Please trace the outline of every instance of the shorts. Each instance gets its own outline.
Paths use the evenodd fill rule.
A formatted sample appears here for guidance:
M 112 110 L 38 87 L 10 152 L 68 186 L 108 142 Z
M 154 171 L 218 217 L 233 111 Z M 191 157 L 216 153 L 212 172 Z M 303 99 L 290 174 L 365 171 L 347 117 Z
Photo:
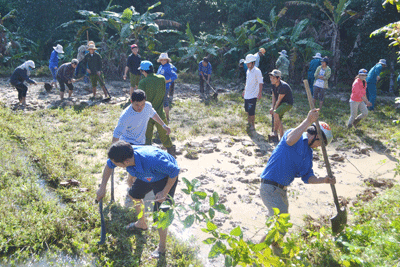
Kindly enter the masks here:
M 284 102 L 285 103 L 281 103 L 277 109 L 273 111 L 277 114 L 278 114 L 280 119 L 282 119 L 284 114 L 289 111 L 292 107 L 293 106 L 289 104 Z
M 100 77 L 96 74 L 90 74 L 90 79 L 92 86 L 92 87 L 96 87 L 97 86 L 97 82 L 99 82 L 100 86 L 105 86 L 104 81 L 104 75 L 102 74 L 101 73 Z
M 149 183 L 145 182 L 140 180 L 141 179 L 136 179 L 132 186 L 129 190 L 128 192 L 131 197 L 135 199 L 144 199 L 145 195 L 151 191 L 153 190 L 154 195 L 155 195 L 163 190 L 168 181 L 169 177 L 167 177 L 157 182 Z M 171 188 L 169 192 L 168 196 L 166 200 L 170 203 L 172 203 L 171 199 L 173 199 L 178 180 L 178 178 Z M 162 203 L 158 202 L 155 202 L 154 209 L 154 211 L 158 211 Z M 170 208 L 168 207 L 164 208 L 161 209 L 165 212 Z
M 266 207 L 267 207 L 268 211 L 268 216 L 273 216 L 274 214 L 273 208 L 278 208 L 281 214 L 282 213 L 288 213 L 288 208 L 289 206 L 287 194 L 287 190 L 284 190 L 276 186 L 268 184 L 261 183 L 260 190 L 260 195 L 263 202 Z
M 314 86 L 313 93 L 313 98 L 316 100 L 323 101 L 324 99 L 325 89 L 323 88 L 319 88 L 321 87 Z
M 57 79 L 59 83 L 60 87 L 60 91 L 63 92 L 65 91 L 65 84 L 71 92 L 73 89 L 74 88 L 72 83 L 69 83 L 65 81 L 63 81 L 59 79 Z
M 133 88 L 137 86 L 138 86 L 139 82 L 141 78 L 141 75 L 140 74 L 138 75 L 130 73 L 129 72 L 130 76 L 130 84 L 132 88 L 133 86 Z
M 256 107 L 257 98 L 253 98 L 251 99 L 245 99 L 244 106 L 245 110 L 248 114 L 249 116 L 253 116 L 255 115 L 255 111 Z

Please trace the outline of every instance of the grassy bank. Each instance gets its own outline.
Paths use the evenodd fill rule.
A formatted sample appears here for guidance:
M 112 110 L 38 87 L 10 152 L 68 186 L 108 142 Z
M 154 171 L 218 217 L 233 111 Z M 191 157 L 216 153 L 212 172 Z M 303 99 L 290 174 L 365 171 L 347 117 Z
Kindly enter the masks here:
M 190 266 L 200 266 L 195 257 L 195 249 L 180 243 L 172 238 L 168 240 L 169 248 L 166 263 L 148 259 L 151 251 L 155 249 L 158 239 L 157 231 L 149 231 L 149 236 L 133 235 L 125 231 L 123 227 L 134 219 L 133 211 L 117 204 L 105 207 L 107 226 L 107 243 L 103 246 L 97 246 L 100 235 L 100 223 L 98 208 L 94 201 L 97 184 L 96 180 L 104 166 L 107 148 L 111 142 L 112 132 L 123 107 L 119 106 L 104 105 L 85 109 L 73 108 L 37 111 L 32 113 L 14 112 L 0 105 L 0 214 L 0 256 L 5 265 L 35 257 L 39 258 L 42 252 L 48 250 L 74 255 L 85 255 L 88 265 L 109 266 Z M 393 188 L 375 201 L 354 209 L 355 215 L 345 233 L 334 240 L 330 234 L 329 224 L 317 228 L 310 223 L 303 232 L 289 238 L 289 242 L 296 248 L 298 259 L 290 257 L 296 266 L 393 266 L 399 258 L 400 226 L 400 189 Z M 203 103 L 193 99 L 175 102 L 171 111 L 173 138 L 182 141 L 195 136 L 229 134 L 233 136 L 246 135 L 246 118 L 240 94 L 219 95 L 219 101 Z M 389 103 L 367 117 L 357 129 L 347 130 L 346 125 L 349 114 L 349 104 L 337 98 L 328 98 L 321 116 L 333 129 L 335 140 L 342 146 L 350 147 L 362 142 L 382 151 L 396 147 L 400 139 L 398 126 L 391 122 L 400 115 Z M 305 94 L 295 91 L 295 107 L 283 118 L 284 128 L 294 127 L 304 119 L 308 111 L 308 103 Z M 257 102 L 256 130 L 265 137 L 270 132 L 270 97 Z M 81 182 L 79 186 L 61 187 L 59 182 L 75 179 Z

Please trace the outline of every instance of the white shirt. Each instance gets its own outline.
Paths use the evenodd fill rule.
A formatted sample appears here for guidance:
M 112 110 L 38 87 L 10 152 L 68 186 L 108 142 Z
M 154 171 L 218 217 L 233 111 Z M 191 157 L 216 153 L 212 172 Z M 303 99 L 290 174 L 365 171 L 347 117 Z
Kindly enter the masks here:
M 146 101 L 144 109 L 140 112 L 136 112 L 132 107 L 132 105 L 130 105 L 122 112 L 117 125 L 113 133 L 113 137 L 118 138 L 134 145 L 145 145 L 145 135 L 149 119 L 153 117 L 156 113 L 150 102 Z
M 254 56 L 256 56 L 255 67 L 257 67 L 258 69 L 260 61 L 260 57 L 259 52 L 255 53 Z
M 246 83 L 245 90 L 244 99 L 250 99 L 257 98 L 258 96 L 260 87 L 259 84 L 263 84 L 263 77 L 261 72 L 259 68 L 255 67 L 254 66 L 252 70 L 248 69 L 246 75 Z

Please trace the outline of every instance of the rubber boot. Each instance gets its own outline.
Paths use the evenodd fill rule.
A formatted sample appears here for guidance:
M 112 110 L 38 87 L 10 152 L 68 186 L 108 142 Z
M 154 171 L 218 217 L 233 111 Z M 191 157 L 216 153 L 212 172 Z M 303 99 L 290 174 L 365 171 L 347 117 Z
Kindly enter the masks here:
M 175 158 L 176 158 L 176 147 L 174 144 L 172 147 L 168 147 L 167 150 L 167 152 Z

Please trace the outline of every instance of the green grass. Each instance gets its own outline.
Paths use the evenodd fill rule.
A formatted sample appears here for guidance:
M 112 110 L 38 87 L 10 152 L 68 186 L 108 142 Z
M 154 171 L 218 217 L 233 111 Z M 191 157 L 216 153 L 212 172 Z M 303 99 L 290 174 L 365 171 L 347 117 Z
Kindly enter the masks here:
M 93 203 L 97 186 L 93 175 L 101 173 L 106 157 L 106 151 L 111 141 L 112 133 L 123 107 L 109 105 L 80 109 L 71 108 L 35 111 L 31 113 L 13 112 L 1 105 L 0 116 L 0 230 L 0 263 L 10 264 L 34 257 L 40 258 L 44 251 L 82 256 L 99 266 L 111 265 L 118 266 L 155 266 L 162 263 L 146 260 L 158 241 L 157 231 L 150 231 L 148 238 L 127 233 L 122 227 L 135 218 L 132 211 L 116 204 L 105 207 L 108 234 L 106 246 L 97 246 L 100 234 L 100 223 L 97 205 Z M 299 235 L 290 237 L 288 242 L 292 242 L 301 249 L 298 256 L 305 265 L 318 266 L 376 266 L 383 262 L 388 266 L 393 266 L 400 255 L 398 249 L 400 231 L 399 226 L 399 188 L 394 188 L 373 202 L 355 210 L 350 227 L 336 240 L 332 239 L 327 219 L 323 223 L 321 229 L 315 229 L 311 224 Z M 246 135 L 247 116 L 243 108 L 243 98 L 237 93 L 219 95 L 218 102 L 212 101 L 204 103 L 191 99 L 175 102 L 171 114 L 172 137 L 180 141 L 193 137 L 223 134 L 235 136 Z M 349 104 L 333 98 L 327 98 L 321 113 L 321 119 L 329 123 L 333 130 L 335 141 L 340 141 L 342 146 L 352 147 L 362 142 L 378 149 L 386 149 L 391 145 L 397 148 L 400 141 L 399 126 L 391 122 L 400 117 L 392 105 L 379 106 L 378 111 L 370 114 L 361 123 L 359 128 L 348 130 L 346 126 L 349 114 Z M 167 261 L 164 265 L 177 266 L 201 266 L 195 256 L 195 250 L 169 237 Z M 285 129 L 297 126 L 305 117 L 309 109 L 306 95 L 294 90 L 295 105 L 284 117 L 283 122 Z M 257 103 L 256 118 L 256 132 L 265 137 L 270 131 L 270 96 L 265 96 Z M 58 182 L 73 178 L 81 181 L 81 187 L 89 188 L 89 192 L 80 193 L 74 188 L 61 188 Z

